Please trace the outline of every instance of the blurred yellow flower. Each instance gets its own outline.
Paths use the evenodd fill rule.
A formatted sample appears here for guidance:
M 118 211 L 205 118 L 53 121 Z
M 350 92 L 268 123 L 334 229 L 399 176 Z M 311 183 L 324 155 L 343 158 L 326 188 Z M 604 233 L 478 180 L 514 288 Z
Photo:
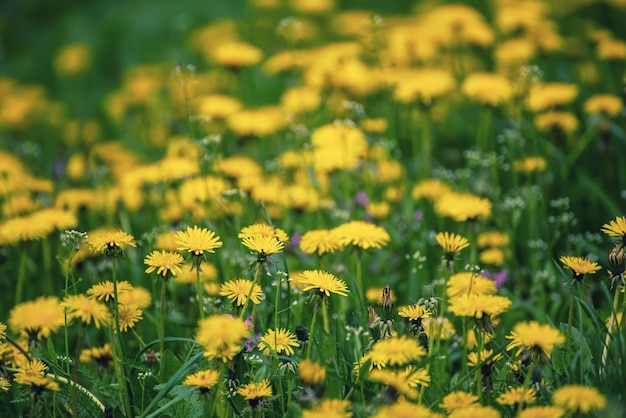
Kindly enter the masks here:
M 83 72 L 91 66 L 92 52 L 89 45 L 82 43 L 71 43 L 63 46 L 56 54 L 54 58 L 54 68 L 57 74 L 61 76 L 72 76 Z
M 585 113 L 590 114 L 604 113 L 605 114 L 612 117 L 619 115 L 623 111 L 624 105 L 622 99 L 618 96 L 607 94 L 599 94 L 591 97 L 584 102 L 583 107 Z
M 497 106 L 509 102 L 513 95 L 514 91 L 511 82 L 502 75 L 489 73 L 473 73 L 466 77 L 461 87 L 463 94 L 472 100 L 486 105 Z
M 49 296 L 43 296 L 31 301 L 19 303 L 12 308 L 9 314 L 8 325 L 14 330 L 34 341 L 50 337 L 51 334 L 58 331 L 65 323 L 65 314 L 64 309 L 58 298 Z
M 533 85 L 530 90 L 526 102 L 529 111 L 538 112 L 551 109 L 563 105 L 571 103 L 578 96 L 578 88 L 576 85 L 572 84 L 553 82 L 554 83 L 539 84 Z

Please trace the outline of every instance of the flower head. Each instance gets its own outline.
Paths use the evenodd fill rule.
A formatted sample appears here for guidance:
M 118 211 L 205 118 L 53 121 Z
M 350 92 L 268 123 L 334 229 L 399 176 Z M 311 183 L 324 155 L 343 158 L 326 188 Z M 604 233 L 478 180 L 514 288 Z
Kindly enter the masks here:
M 109 256 L 119 256 L 124 248 L 128 246 L 136 247 L 136 242 L 132 236 L 121 230 L 100 230 L 88 235 L 88 241 L 93 253 L 102 254 Z
M 435 238 L 437 242 L 443 249 L 447 257 L 453 257 L 453 256 L 469 246 L 469 241 L 464 237 L 460 235 L 453 233 L 445 232 L 441 232 L 436 234 Z
M 214 253 L 216 249 L 222 247 L 223 243 L 220 241 L 220 237 L 206 228 L 200 228 L 195 224 L 193 228 L 187 227 L 185 231 L 178 231 L 176 237 L 176 243 L 179 251 L 187 252 L 196 257 L 204 256 L 205 252 Z
M 6 331 L 7 327 L 5 323 L 0 322 L 0 341 L 6 339 Z
M 79 294 L 77 295 L 69 295 L 61 302 L 61 306 L 65 308 L 69 319 L 77 318 L 84 323 L 88 325 L 92 323 L 98 328 L 109 323 L 111 317 L 107 306 L 83 294 Z
M 157 274 L 165 278 L 176 275 L 182 271 L 181 267 L 184 261 L 183 257 L 178 253 L 166 251 L 154 250 L 144 259 L 144 263 L 149 266 L 145 271 L 148 274 L 156 270 Z
M 541 358 L 550 358 L 554 346 L 565 343 L 565 337 L 556 329 L 549 325 L 545 325 L 541 324 L 536 321 L 529 322 L 523 322 L 516 324 L 510 335 L 505 337 L 512 341 L 507 345 L 506 350 L 517 349 L 518 355 L 525 349 L 537 355 Z
M 342 247 L 349 245 L 362 249 L 376 248 L 379 249 L 388 244 L 391 239 L 386 230 L 382 227 L 363 221 L 357 221 L 348 222 L 336 227 L 334 231 L 338 237 L 339 243 Z
M 380 340 L 375 343 L 367 354 L 371 360 L 374 367 L 381 368 L 389 366 L 402 366 L 420 359 L 427 353 L 417 340 L 404 336 L 400 337 L 394 337 Z
M 107 280 L 100 283 L 94 285 L 87 290 L 87 294 L 90 298 L 99 300 L 103 300 L 107 302 L 114 299 L 115 295 L 113 282 Z M 124 293 L 129 292 L 134 288 L 128 281 L 119 281 L 117 284 L 117 288 L 118 298 Z
M 471 193 L 462 193 L 450 192 L 437 199 L 435 203 L 435 211 L 442 216 L 449 217 L 458 222 L 463 222 L 488 219 L 491 215 L 492 209 L 492 203 L 489 199 L 480 197 Z
M 134 327 L 137 322 L 142 319 L 142 311 L 137 305 L 131 304 L 120 304 L 118 308 L 119 316 L 119 325 L 120 331 L 125 332 L 129 329 Z
M 319 270 L 307 270 L 299 274 L 298 280 L 299 284 L 304 286 L 303 291 L 316 290 L 322 295 L 329 297 L 332 292 L 346 297 L 349 291 L 345 282 L 339 279 L 332 274 Z
M 469 406 L 473 405 L 478 401 L 478 397 L 472 394 L 466 392 L 460 391 L 456 391 L 448 394 L 449 395 L 444 396 L 443 401 L 439 406 L 444 409 L 449 413 L 455 410 L 465 408 Z
M 545 406 L 535 406 L 527 408 L 521 411 L 517 416 L 517 418 L 560 418 L 565 415 L 565 411 L 561 408 L 557 406 L 552 406 L 549 405 Z
M 262 398 L 267 397 L 272 395 L 272 388 L 268 379 L 265 379 L 260 382 L 252 382 L 241 386 L 236 392 L 245 398 L 244 399 L 248 400 L 251 407 L 256 407 Z
M 283 251 L 284 243 L 272 236 L 265 236 L 260 235 L 256 236 L 250 236 L 242 239 L 242 244 L 257 254 L 259 264 L 267 262 L 267 257 Z
M 298 369 L 298 374 L 302 382 L 308 385 L 313 386 L 323 383 L 326 379 L 326 368 L 318 363 L 315 363 L 308 359 L 304 359 L 300 361 Z
M 79 358 L 80 362 L 87 363 L 93 361 L 102 369 L 106 369 L 113 360 L 113 353 L 111 345 L 108 343 L 102 346 L 85 349 L 81 351 Z
M 253 237 L 257 237 L 262 236 L 267 237 L 271 237 L 275 238 L 284 244 L 285 244 L 289 241 L 289 237 L 285 231 L 277 227 L 272 226 L 266 223 L 258 223 L 242 228 L 239 234 L 238 233 L 238 238 L 243 239 Z
M 446 295 L 451 298 L 465 294 L 468 295 L 472 294 L 477 295 L 492 295 L 498 292 L 494 280 L 475 274 L 472 272 L 460 272 L 450 276 L 446 284 Z
M 235 356 L 241 349 L 246 338 L 250 333 L 250 329 L 246 323 L 241 319 L 223 315 L 212 315 L 199 322 L 199 328 L 196 337 L 196 341 L 203 346 L 205 351 L 204 355 L 209 358 L 216 358 L 221 359 L 225 362 Z
M 567 385 L 555 390 L 552 396 L 554 404 L 574 413 L 581 413 L 586 414 L 593 410 L 603 410 L 606 406 L 606 399 L 596 388 L 580 385 Z
M 609 223 L 602 226 L 601 231 L 606 234 L 613 237 L 621 237 L 624 243 L 626 244 L 626 217 L 622 216 L 618 216 L 613 220 Z
M 63 327 L 65 322 L 64 315 L 64 310 L 60 303 L 59 299 L 55 297 L 40 297 L 35 300 L 21 303 L 15 306 L 11 309 L 8 321 L 9 326 L 13 329 L 20 332 L 32 340 L 37 340 L 47 338 L 54 332 Z
M 264 354 L 268 355 L 273 352 L 278 353 L 285 352 L 286 355 L 291 355 L 295 353 L 293 347 L 299 347 L 296 336 L 288 330 L 283 328 L 276 329 L 278 330 L 270 329 L 260 338 L 259 347 L 262 348 Z
M 220 286 L 220 295 L 225 296 L 237 306 L 243 306 L 248 298 L 249 297 L 251 302 L 258 305 L 264 297 L 264 295 L 259 285 L 247 279 L 235 279 L 226 282 Z
M 188 375 L 183 382 L 183 385 L 190 386 L 194 387 L 199 389 L 201 393 L 207 393 L 211 388 L 217 384 L 219 377 L 219 372 L 214 370 L 204 370 Z
M 336 233 L 333 233 L 333 230 L 321 229 L 311 230 L 303 234 L 300 240 L 299 246 L 302 251 L 307 254 L 311 254 L 316 253 L 321 256 L 327 253 L 332 253 L 343 247 L 339 243 L 339 238 Z
M 30 386 L 35 393 L 39 393 L 45 390 L 59 391 L 60 389 L 58 383 L 51 378 L 46 376 L 47 367 L 44 363 L 37 359 L 29 361 L 18 366 L 18 370 L 14 376 L 14 381 L 18 383 Z
M 302 418 L 351 418 L 353 414 L 347 410 L 351 405 L 348 400 L 336 399 L 324 399 L 317 403 L 309 410 L 302 410 Z
M 580 282 L 585 274 L 595 274 L 597 271 L 602 269 L 602 267 L 596 263 L 582 257 L 563 256 L 559 259 L 565 266 L 573 271 L 573 279 Z
M 381 406 L 376 414 L 371 418 L 403 418 L 426 417 L 434 417 L 438 416 L 434 414 L 425 406 L 408 401 L 404 398 L 402 398 L 393 404 Z
M 497 398 L 497 402 L 501 405 L 509 405 L 513 406 L 521 403 L 522 401 L 525 405 L 532 404 L 536 400 L 537 392 L 534 388 L 515 387 L 511 387 L 504 392 Z

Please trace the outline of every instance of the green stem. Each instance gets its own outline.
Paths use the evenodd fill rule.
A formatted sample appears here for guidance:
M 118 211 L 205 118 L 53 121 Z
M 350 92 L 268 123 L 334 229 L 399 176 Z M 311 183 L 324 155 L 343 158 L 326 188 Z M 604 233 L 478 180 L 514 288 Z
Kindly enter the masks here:
M 523 390 L 521 399 L 518 405 L 518 411 L 522 411 L 524 407 L 525 401 L 525 397 L 529 390 L 531 382 L 532 382 L 532 374 L 533 376 L 536 365 L 535 367 L 534 361 L 530 366 L 525 377 L 523 385 Z
M 262 265 L 261 263 L 257 263 L 254 276 L 254 279 L 247 296 L 242 309 L 241 310 L 239 317 L 240 319 L 244 319 L 246 309 L 249 304 L 250 299 L 252 291 L 253 291 L 254 285 L 259 283 L 261 275 L 260 273 L 261 271 Z M 254 324 L 254 314 L 252 320 Z
M 574 310 L 575 298 L 572 288 L 572 292 L 570 295 L 570 301 L 568 318 L 567 331 L 567 353 L 571 353 L 570 348 L 571 350 L 572 336 L 572 326 L 574 314 Z
M 603 368 L 606 368 L 606 362 L 608 354 L 608 347 L 610 343 L 612 333 L 614 328 L 617 321 L 617 312 L 619 308 L 619 301 L 621 293 L 621 286 L 617 286 L 615 292 L 613 301 L 612 312 L 609 322 L 606 335 L 605 340 L 601 361 Z
M 313 312 L 311 323 L 309 330 L 309 339 L 307 347 L 306 356 L 307 359 L 311 359 L 312 348 L 314 339 L 314 335 L 316 322 L 317 312 L 319 308 L 320 304 L 320 303 L 316 302 Z
M 481 358 L 484 345 L 484 338 L 483 333 L 479 330 L 474 330 L 474 333 L 478 339 L 478 343 L 477 368 L 475 372 L 476 387 L 477 395 L 479 399 L 479 403 L 483 403 L 482 378 L 482 367 L 483 363 Z M 467 357 L 466 359 L 463 361 L 467 361 Z
M 364 302 L 364 293 L 362 279 L 362 272 L 361 253 L 361 249 L 355 248 L 355 271 L 357 291 L 358 301 L 363 317 L 367 319 L 367 314 L 365 311 L 363 300 Z
M 422 126 L 421 139 L 422 146 L 421 153 L 422 161 L 421 168 L 421 172 L 422 178 L 430 178 L 432 170 L 432 134 L 430 120 L 429 115 L 424 111 L 420 120 Z
M 204 310 L 204 306 L 203 285 L 201 281 L 200 274 L 200 263 L 196 263 L 198 264 L 195 266 L 196 272 L 196 282 L 198 302 L 199 312 L 199 317 L 200 319 L 204 319 L 205 315 Z
M 280 298 L 280 292 L 281 284 L 282 280 L 280 275 L 277 275 L 276 291 L 275 296 L 274 318 L 274 328 L 276 332 L 278 332 L 279 326 L 278 314 L 279 310 Z M 251 290 L 252 288 L 254 285 L 252 285 Z
M 75 360 L 72 369 L 72 382 L 77 382 L 78 372 L 78 366 L 80 354 L 81 343 L 83 332 L 83 324 L 81 321 L 79 328 L 74 355 Z M 77 392 L 77 388 L 76 385 L 72 384 L 71 387 L 71 405 L 72 417 L 76 418 L 78 415 Z
M 114 305 L 115 333 L 111 336 L 112 340 L 112 347 L 114 358 L 116 376 L 121 393 L 125 412 L 127 417 L 132 417 L 132 410 L 126 379 L 124 365 L 122 364 L 120 356 L 123 356 L 124 351 L 122 345 L 120 335 L 119 306 L 116 267 L 116 257 L 111 257 L 112 267 L 112 274 L 114 294 Z
M 161 356 L 164 352 L 165 323 L 165 308 L 166 290 L 166 286 L 167 282 L 165 278 L 162 278 L 161 300 L 160 303 L 160 314 L 159 335 L 160 343 L 159 347 Z
M 330 334 L 329 319 L 328 311 L 328 307 L 326 303 L 322 303 L 322 312 L 323 326 L 324 332 L 328 335 Z
M 16 286 L 15 301 L 15 305 L 19 304 L 22 300 L 23 294 L 24 284 L 26 272 L 27 256 L 27 251 L 23 250 L 20 253 L 20 257 L 18 270 L 18 274 Z
M 53 280 L 51 272 L 51 256 L 50 243 L 48 239 L 44 239 L 42 242 L 42 250 L 43 276 L 43 289 L 46 294 L 55 294 L 54 289 Z

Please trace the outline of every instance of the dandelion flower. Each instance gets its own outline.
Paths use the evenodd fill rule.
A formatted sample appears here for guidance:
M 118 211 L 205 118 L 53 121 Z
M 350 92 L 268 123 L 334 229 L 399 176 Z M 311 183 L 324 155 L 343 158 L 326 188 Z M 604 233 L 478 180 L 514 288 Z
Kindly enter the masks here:
M 230 359 L 241 350 L 243 344 L 246 338 L 250 333 L 250 329 L 246 323 L 241 319 L 223 315 L 212 315 L 199 322 L 199 328 L 196 336 L 196 340 L 205 350 L 204 355 L 209 358 L 216 358 L 221 359 L 225 362 Z
M 460 272 L 450 276 L 446 284 L 446 293 L 449 298 L 460 296 L 464 294 L 468 295 L 472 294 L 477 295 L 492 295 L 497 293 L 497 289 L 494 280 L 489 279 L 471 272 Z
M 270 353 L 274 352 L 279 354 L 283 352 L 287 355 L 293 355 L 294 351 L 293 347 L 299 347 L 296 336 L 288 330 L 280 328 L 278 330 L 270 329 L 260 338 L 259 345 L 265 355 L 269 355 Z
M 136 242 L 132 236 L 121 230 L 100 230 L 88 235 L 88 242 L 93 253 L 109 255 L 119 255 L 124 248 L 128 246 L 136 247 Z
M 575 414 L 581 413 L 586 414 L 593 410 L 603 410 L 606 406 L 606 399 L 596 388 L 579 385 L 567 385 L 555 390 L 552 396 L 554 404 L 562 407 Z
M 501 405 L 508 405 L 513 406 L 519 404 L 523 402 L 525 405 L 534 403 L 536 399 L 537 393 L 534 388 L 513 387 L 508 389 L 499 396 L 496 401 Z
M 449 217 L 458 222 L 463 222 L 487 219 L 490 218 L 493 205 L 489 199 L 480 197 L 471 193 L 460 193 L 452 192 L 444 195 L 435 201 L 435 211 L 442 216 Z
M 535 126 L 542 132 L 549 132 L 556 130 L 563 132 L 565 134 L 571 134 L 575 132 L 579 125 L 578 119 L 572 113 L 560 111 L 550 111 L 538 115 L 535 117 L 534 122 Z
M 435 417 L 435 415 L 426 407 L 422 405 L 409 402 L 405 399 L 400 399 L 394 404 L 381 406 L 376 414 L 371 418 L 403 418 L 426 417 Z
M 527 100 L 528 109 L 534 112 L 542 111 L 560 105 L 566 104 L 572 102 L 578 94 L 578 87 L 574 84 L 560 83 L 556 83 L 539 84 L 532 87 L 529 92 Z
M 136 305 L 141 309 L 145 309 L 151 306 L 152 302 L 152 297 L 150 292 L 146 289 L 140 286 L 135 287 L 131 287 L 128 291 L 124 291 L 120 293 L 118 287 L 118 292 L 119 304 L 128 305 Z
M 110 313 L 107 306 L 83 294 L 76 295 L 69 295 L 61 302 L 61 306 L 66 309 L 68 319 L 72 319 L 76 318 L 88 325 L 92 323 L 98 328 L 109 323 L 110 319 Z
M 182 271 L 181 266 L 184 261 L 183 257 L 178 253 L 155 250 L 150 253 L 144 260 L 144 264 L 150 266 L 144 271 L 148 274 L 156 270 L 157 274 L 165 278 L 176 275 Z
M 320 384 L 325 382 L 326 378 L 326 368 L 323 366 L 308 359 L 304 359 L 300 361 L 298 369 L 298 374 L 302 382 L 308 385 L 313 386 Z
M 384 385 L 393 387 L 400 394 L 410 399 L 416 399 L 418 396 L 418 392 L 415 386 L 411 386 L 409 383 L 407 373 L 403 370 L 396 371 L 387 369 L 374 369 L 367 375 L 367 380 L 384 384 Z M 412 370 L 412 368 L 408 368 L 407 370 Z
M 121 304 L 118 306 L 119 318 L 119 327 L 120 331 L 125 332 L 129 329 L 134 327 L 137 322 L 142 319 L 142 310 L 136 305 L 127 305 Z
M 5 323 L 0 322 L 0 340 L 2 340 L 6 339 L 6 331 L 7 327 Z
M 58 383 L 51 378 L 45 375 L 47 367 L 44 363 L 37 359 L 29 361 L 19 366 L 17 371 L 14 377 L 14 381 L 17 383 L 30 386 L 35 393 L 39 393 L 44 390 L 59 391 L 60 389 Z
M 255 224 L 242 228 L 239 234 L 238 233 L 238 238 L 243 239 L 251 237 L 265 236 L 266 237 L 273 237 L 277 239 L 285 245 L 289 240 L 287 233 L 283 230 L 277 227 L 272 226 L 266 223 L 255 223 Z
M 336 233 L 333 233 L 333 230 L 323 229 L 318 229 L 316 230 L 310 230 L 303 234 L 300 240 L 299 247 L 304 253 L 309 254 L 317 253 L 320 257 L 321 256 L 327 253 L 332 253 L 342 248 L 342 247 L 339 243 L 339 238 Z
M 35 300 L 21 303 L 13 307 L 10 312 L 8 321 L 8 325 L 13 329 L 20 332 L 31 340 L 38 340 L 47 338 L 53 333 L 59 330 L 65 323 L 65 317 L 64 310 L 60 303 L 59 299 L 55 297 L 40 297 Z
M 573 279 L 580 282 L 585 274 L 594 274 L 598 271 L 602 269 L 602 267 L 596 263 L 582 257 L 563 256 L 559 259 L 566 267 L 573 271 Z
M 349 401 L 340 399 L 324 399 L 313 405 L 311 410 L 302 410 L 302 418 L 352 418 L 352 413 L 347 411 L 351 404 Z
M 525 409 L 519 412 L 516 418 L 562 418 L 565 414 L 565 410 L 557 406 L 534 406 Z
M 194 387 L 200 390 L 201 393 L 207 393 L 211 388 L 217 384 L 219 378 L 220 372 L 213 370 L 204 370 L 188 375 L 183 382 L 183 385 L 190 386 Z
M 439 245 L 443 248 L 444 252 L 448 255 L 453 255 L 458 253 L 469 246 L 469 241 L 464 237 L 460 235 L 453 233 L 445 232 L 441 232 L 436 234 L 435 239 Z
M 412 322 L 420 321 L 425 318 L 431 317 L 431 313 L 429 310 L 418 304 L 413 304 L 415 305 L 403 306 L 398 309 L 398 315 L 407 319 Z
M 480 367 L 488 366 L 492 366 L 499 360 L 503 358 L 502 354 L 499 353 L 493 356 L 493 349 L 485 349 L 480 352 L 480 356 L 477 352 L 472 352 L 468 354 L 467 365 L 471 367 L 482 366 Z
M 220 241 L 220 237 L 206 228 L 200 228 L 194 224 L 194 228 L 187 227 L 185 231 L 177 231 L 176 242 L 178 251 L 187 252 L 197 257 L 204 255 L 205 252 L 214 253 L 216 249 L 222 247 L 223 243 Z
M 543 325 L 536 321 L 525 322 L 517 323 L 511 333 L 506 338 L 512 340 L 505 349 L 509 351 L 515 348 L 517 356 L 525 349 L 542 357 L 550 357 L 555 346 L 565 343 L 565 337 L 556 329 L 549 325 Z
M 586 100 L 583 105 L 583 108 L 586 113 L 591 115 L 600 113 L 604 113 L 609 116 L 613 117 L 618 115 L 622 110 L 624 106 L 621 98 L 618 96 L 607 94 L 602 94 L 593 96 Z
M 492 407 L 488 406 L 483 406 L 472 404 L 472 405 L 462 408 L 457 409 L 451 412 L 448 416 L 448 418 L 473 418 L 477 417 L 484 418 L 500 418 L 501 416 L 497 410 Z
M 406 336 L 400 337 L 394 337 L 386 339 L 382 339 L 376 342 L 368 353 L 369 358 L 372 360 L 372 365 L 378 368 L 390 366 L 402 366 L 414 361 L 418 361 L 427 353 L 417 340 L 412 339 Z
M 298 281 L 299 285 L 304 286 L 303 291 L 316 290 L 321 294 L 329 297 L 331 293 L 335 293 L 345 297 L 349 291 L 345 282 L 339 279 L 332 274 L 319 270 L 307 270 L 299 274 Z
M 237 306 L 244 306 L 249 295 L 250 300 L 255 304 L 260 304 L 261 300 L 264 299 L 264 295 L 259 285 L 247 279 L 233 279 L 221 285 L 219 294 L 226 297 Z
M 243 245 L 253 252 L 257 253 L 258 261 L 260 263 L 266 262 L 268 256 L 282 252 L 285 244 L 274 237 L 264 236 L 251 236 L 243 239 L 242 241 Z
M 391 239 L 386 230 L 382 227 L 363 221 L 357 221 L 359 220 L 345 223 L 335 228 L 334 230 L 338 237 L 340 245 L 344 246 L 351 245 L 361 249 L 377 248 L 379 249 L 388 244 Z
M 10 382 L 4 377 L 2 377 L 4 376 L 0 377 L 0 391 L 5 391 L 5 392 L 9 390 L 11 386 Z
M 267 397 L 272 395 L 272 388 L 268 379 L 265 379 L 260 382 L 252 382 L 241 386 L 236 392 L 245 398 L 243 399 L 249 400 L 249 405 L 253 408 L 257 406 L 262 398 Z
M 622 216 L 618 216 L 613 220 L 609 223 L 602 226 L 601 231 L 609 236 L 616 237 L 622 237 L 623 240 L 626 240 L 626 217 Z
M 461 87 L 463 94 L 469 98 L 479 103 L 494 106 L 498 106 L 509 101 L 512 97 L 514 92 L 512 84 L 503 76 L 498 74 L 484 73 L 475 73 L 469 75 L 464 81 Z
M 450 393 L 443 398 L 442 402 L 439 406 L 444 409 L 449 413 L 455 410 L 465 408 L 469 406 L 474 405 L 478 401 L 478 397 L 470 393 L 465 392 L 461 391 L 456 391 Z
M 478 319 L 482 319 L 484 315 L 492 318 L 506 311 L 512 304 L 511 300 L 504 296 L 481 294 L 462 294 L 449 299 L 449 311 L 458 316 L 472 317 Z
M 114 286 L 113 282 L 107 280 L 94 285 L 90 288 L 86 292 L 89 297 L 99 300 L 103 300 L 107 302 L 114 299 L 115 296 L 114 291 Z M 118 298 L 124 293 L 129 292 L 134 288 L 128 281 L 119 281 L 117 284 L 117 288 Z
M 546 160 L 542 157 L 536 156 L 530 156 L 523 159 L 517 160 L 514 161 L 513 167 L 515 171 L 523 173 L 541 172 L 546 170 L 547 164 Z
M 106 369 L 113 360 L 113 354 L 111 345 L 107 343 L 102 346 L 83 349 L 80 354 L 79 361 L 83 363 L 87 363 L 93 361 L 102 369 Z

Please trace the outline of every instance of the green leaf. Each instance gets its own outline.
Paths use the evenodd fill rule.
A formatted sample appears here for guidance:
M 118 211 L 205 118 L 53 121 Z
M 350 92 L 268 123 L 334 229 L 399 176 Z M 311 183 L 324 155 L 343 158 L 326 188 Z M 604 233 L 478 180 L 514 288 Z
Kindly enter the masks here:
M 160 365 L 159 378 L 159 382 L 164 383 L 168 381 L 181 367 L 181 362 L 171 350 L 165 350 L 161 358 Z
M 571 338 L 570 349 L 568 352 L 568 342 L 556 347 L 553 351 L 552 356 L 552 363 L 555 370 L 562 375 L 569 375 L 580 365 L 583 370 L 587 370 L 591 367 L 591 363 L 593 356 L 587 340 L 580 332 L 577 328 L 572 326 L 571 329 Z M 560 323 L 560 332 L 568 338 L 568 323 Z

